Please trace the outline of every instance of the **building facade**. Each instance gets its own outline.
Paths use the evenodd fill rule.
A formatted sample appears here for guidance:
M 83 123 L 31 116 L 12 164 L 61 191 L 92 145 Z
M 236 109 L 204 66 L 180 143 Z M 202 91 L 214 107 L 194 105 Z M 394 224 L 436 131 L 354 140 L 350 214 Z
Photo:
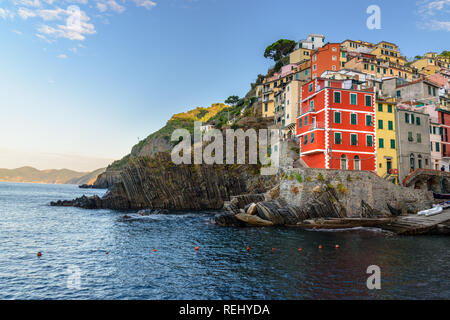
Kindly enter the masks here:
M 393 182 L 398 183 L 398 173 L 394 170 L 398 170 L 397 144 L 396 127 L 396 104 L 394 100 L 376 100 L 376 111 L 377 129 L 376 133 L 377 141 L 377 174 L 381 177 L 391 179 Z
M 397 107 L 397 128 L 398 154 L 399 177 L 401 182 L 411 173 L 417 169 L 431 169 L 431 162 L 429 124 L 429 115 L 414 108 L 406 105 L 398 104 Z
M 318 78 L 302 86 L 301 91 L 301 102 L 300 115 L 297 120 L 297 136 L 300 141 L 300 157 L 310 168 L 318 168 L 352 170 L 366 170 L 375 172 L 376 168 L 375 115 L 375 97 L 373 88 L 366 88 L 352 80 L 339 80 Z
M 326 71 L 337 71 L 341 69 L 340 57 L 341 51 L 339 43 L 328 43 L 323 47 L 316 50 L 312 53 L 311 69 L 312 75 L 312 79 L 316 78 L 321 77 L 322 73 Z

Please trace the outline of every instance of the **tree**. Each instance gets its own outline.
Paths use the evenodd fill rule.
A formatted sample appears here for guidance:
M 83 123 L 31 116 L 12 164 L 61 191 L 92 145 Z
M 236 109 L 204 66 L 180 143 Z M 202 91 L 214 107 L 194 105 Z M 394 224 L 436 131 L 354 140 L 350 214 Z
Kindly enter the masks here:
M 444 51 L 439 55 L 445 57 L 450 57 L 450 51 Z
M 240 99 L 238 96 L 234 95 L 229 97 L 228 97 L 226 101 L 225 100 L 225 104 L 234 105 L 238 103 Z
M 290 54 L 294 49 L 296 45 L 296 42 L 292 40 L 282 39 L 281 39 L 268 46 L 266 49 L 264 53 L 264 57 L 272 59 L 276 62 L 278 62 L 282 60 Z
M 416 60 L 422 59 L 422 56 L 418 55 L 417 55 L 413 58 Z

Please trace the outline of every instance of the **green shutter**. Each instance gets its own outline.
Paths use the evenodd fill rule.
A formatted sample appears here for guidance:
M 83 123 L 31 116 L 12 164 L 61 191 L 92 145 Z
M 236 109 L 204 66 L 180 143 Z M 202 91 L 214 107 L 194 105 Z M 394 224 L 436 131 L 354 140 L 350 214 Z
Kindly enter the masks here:
M 381 139 L 380 137 L 379 142 L 379 148 L 383 149 L 384 147 L 384 139 Z
M 391 140 L 391 149 L 395 149 L 396 147 L 396 145 L 395 140 Z
M 334 122 L 338 124 L 342 123 L 341 122 L 341 113 L 339 112 L 335 112 L 334 115 Z
M 351 144 L 352 146 L 356 146 L 357 144 L 357 135 L 355 134 L 351 134 Z
M 351 124 L 353 125 L 357 125 L 357 114 L 351 114 Z
M 378 110 L 379 112 L 383 112 L 383 104 L 378 104 Z
M 367 146 L 369 146 L 369 147 L 373 146 L 373 137 L 370 135 L 366 137 Z
M 378 129 L 383 129 L 383 120 L 378 120 Z
M 421 125 L 420 118 L 421 117 L 417 117 L 416 122 L 416 123 L 419 127 Z
M 372 106 L 372 97 L 370 96 L 366 96 L 365 98 L 366 106 Z
M 388 113 L 392 113 L 393 112 L 392 107 L 392 105 L 388 105 Z
M 389 130 L 393 130 L 393 121 L 389 121 L 388 124 L 388 128 Z
M 357 103 L 357 95 L 355 94 L 350 94 L 351 99 L 351 103 L 352 105 L 356 105 Z
M 370 115 L 366 115 L 366 126 L 371 126 L 373 125 L 372 116 Z
M 342 133 L 335 133 L 335 144 L 340 144 L 342 143 L 341 134 Z

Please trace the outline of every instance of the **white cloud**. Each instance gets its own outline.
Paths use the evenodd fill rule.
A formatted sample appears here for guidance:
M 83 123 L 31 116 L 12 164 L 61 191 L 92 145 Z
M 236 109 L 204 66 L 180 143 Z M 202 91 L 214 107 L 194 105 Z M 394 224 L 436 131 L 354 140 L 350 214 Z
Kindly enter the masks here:
M 16 5 L 21 5 L 29 7 L 41 7 L 41 2 L 38 0 L 15 0 L 12 2 Z
M 62 59 L 67 59 L 67 55 L 63 54 L 61 54 L 57 56 L 57 58 Z
M 16 34 L 20 35 L 24 34 L 20 31 L 18 30 L 12 30 L 12 32 L 16 33 Z
M 13 13 L 7 9 L 1 8 L 0 9 L 0 18 L 6 19 L 8 18 L 13 19 L 14 17 L 14 13 Z
M 97 2 L 96 6 L 99 11 L 101 12 L 105 12 L 108 8 L 108 7 L 105 3 Z
M 22 7 L 18 9 L 18 14 L 21 18 L 25 20 L 32 17 L 36 17 L 36 13 L 27 8 L 22 8 Z
M 125 7 L 119 4 L 114 0 L 108 0 L 107 3 L 110 8 L 114 11 L 118 13 L 121 13 L 125 11 Z
M 425 29 L 435 31 L 450 31 L 450 22 L 448 19 L 450 12 L 450 0 L 424 0 L 418 4 L 417 13 L 421 18 L 418 24 L 421 29 Z
M 149 10 L 156 6 L 157 4 L 156 2 L 149 0 L 134 0 L 134 1 L 138 7 L 143 7 Z

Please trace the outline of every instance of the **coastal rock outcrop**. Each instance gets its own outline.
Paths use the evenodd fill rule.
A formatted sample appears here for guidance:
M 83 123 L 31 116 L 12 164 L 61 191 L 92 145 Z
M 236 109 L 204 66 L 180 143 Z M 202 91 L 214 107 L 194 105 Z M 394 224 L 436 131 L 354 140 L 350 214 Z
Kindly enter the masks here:
M 212 210 L 221 209 L 232 196 L 247 193 L 262 193 L 276 185 L 277 177 L 260 176 L 257 166 L 245 165 L 176 165 L 172 163 L 170 155 L 166 153 L 159 153 L 152 157 L 141 157 L 132 159 L 121 170 L 113 185 L 102 198 L 92 197 L 87 200 L 83 197 L 70 202 L 66 201 L 59 204 L 69 206 L 72 202 L 74 206 L 91 209 L 96 208 L 104 208 L 122 210 L 160 209 L 185 210 Z M 54 205 L 58 205 L 57 201 Z
M 391 211 L 392 207 L 402 214 L 414 213 L 430 207 L 433 202 L 432 193 L 422 190 L 417 190 L 398 186 L 384 180 L 371 172 L 312 169 L 307 168 L 299 169 L 280 169 L 279 175 L 281 181 L 279 187 L 274 188 L 265 194 L 246 195 L 233 197 L 224 207 L 225 212 L 216 216 L 214 221 L 220 226 L 252 226 L 256 227 L 273 225 L 278 226 L 295 226 L 311 224 L 326 225 L 337 223 L 344 225 L 377 225 L 373 220 L 384 221 L 392 217 Z M 250 219 L 249 216 L 255 216 L 261 219 Z M 274 191 L 278 189 L 279 193 Z

